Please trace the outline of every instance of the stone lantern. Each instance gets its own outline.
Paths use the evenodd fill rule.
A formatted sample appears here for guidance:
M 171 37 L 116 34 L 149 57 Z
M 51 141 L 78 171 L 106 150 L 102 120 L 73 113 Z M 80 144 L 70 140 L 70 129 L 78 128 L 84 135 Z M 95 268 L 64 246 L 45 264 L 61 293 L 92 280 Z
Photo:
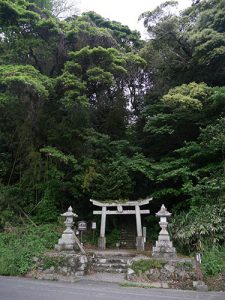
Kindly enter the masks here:
M 171 216 L 171 213 L 168 212 L 164 205 L 162 205 L 160 211 L 155 215 L 160 218 L 160 220 L 159 224 L 161 228 L 161 230 L 158 237 L 158 241 L 156 241 L 156 245 L 153 249 L 152 254 L 153 257 L 166 258 L 175 258 L 176 256 L 176 249 L 174 248 L 170 239 L 169 232 L 168 234 L 167 227 L 168 225 L 167 218 Z
M 55 249 L 60 251 L 61 250 L 73 250 L 75 246 L 76 242 L 76 238 L 73 230 L 72 229 L 72 228 L 74 224 L 73 219 L 74 217 L 78 217 L 73 211 L 72 207 L 70 206 L 68 209 L 68 211 L 60 215 L 66 218 L 65 222 L 64 223 L 66 227 L 65 231 L 63 232 L 62 237 L 58 240 L 58 244 L 56 246 L 55 244 Z

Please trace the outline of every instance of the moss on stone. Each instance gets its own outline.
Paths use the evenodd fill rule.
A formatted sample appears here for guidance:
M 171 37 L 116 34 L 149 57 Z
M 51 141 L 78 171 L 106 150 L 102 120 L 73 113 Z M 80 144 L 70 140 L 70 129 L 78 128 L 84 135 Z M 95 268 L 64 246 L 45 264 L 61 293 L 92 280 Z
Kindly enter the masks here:
M 42 260 L 42 266 L 43 270 L 44 270 L 48 269 L 52 267 L 56 268 L 61 267 L 64 263 L 64 257 L 58 257 L 44 256 L 44 258 Z
M 150 269 L 153 268 L 157 268 L 161 269 L 164 266 L 165 262 L 160 260 L 153 259 L 149 259 L 145 260 L 143 259 L 138 261 L 137 261 L 133 263 L 131 267 L 135 272 L 136 273 L 144 273 Z

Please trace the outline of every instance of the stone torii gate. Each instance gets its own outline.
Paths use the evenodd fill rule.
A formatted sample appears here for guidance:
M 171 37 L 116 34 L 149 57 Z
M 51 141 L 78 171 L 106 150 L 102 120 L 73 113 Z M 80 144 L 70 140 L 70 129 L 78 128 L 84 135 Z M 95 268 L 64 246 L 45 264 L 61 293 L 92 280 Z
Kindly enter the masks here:
M 101 207 L 101 210 L 96 211 L 92 211 L 94 215 L 101 215 L 101 219 L 100 236 L 98 242 L 98 248 L 104 250 L 106 247 L 106 239 L 105 234 L 106 220 L 106 216 L 109 215 L 136 215 L 136 225 L 137 231 L 136 244 L 137 250 L 144 250 L 144 239 L 142 229 L 141 218 L 141 214 L 149 214 L 151 210 L 145 209 L 147 210 L 142 210 L 141 211 L 140 206 L 147 205 L 153 199 L 151 198 L 147 198 L 149 199 L 142 200 L 122 202 L 119 203 L 115 202 L 110 203 L 97 201 L 92 199 L 89 200 L 96 206 Z M 133 205 L 134 209 L 130 210 L 128 209 L 124 209 L 124 207 L 132 207 Z M 107 209 L 109 208 L 115 208 L 113 209 Z

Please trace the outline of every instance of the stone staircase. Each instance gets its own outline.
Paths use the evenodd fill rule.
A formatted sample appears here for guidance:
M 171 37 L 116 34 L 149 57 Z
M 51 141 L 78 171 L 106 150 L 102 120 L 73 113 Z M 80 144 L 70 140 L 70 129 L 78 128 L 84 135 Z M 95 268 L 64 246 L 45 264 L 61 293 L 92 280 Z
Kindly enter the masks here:
M 136 228 L 133 226 L 129 226 L 131 225 L 125 226 L 124 223 L 121 227 L 120 245 L 121 248 L 126 249 L 135 249 L 136 247 Z
M 92 270 L 93 272 L 97 272 L 106 273 L 104 272 L 111 273 L 126 273 L 127 269 L 129 266 L 132 259 L 135 255 L 135 253 L 130 252 L 120 250 L 122 251 L 96 251 L 96 252 L 92 254 Z

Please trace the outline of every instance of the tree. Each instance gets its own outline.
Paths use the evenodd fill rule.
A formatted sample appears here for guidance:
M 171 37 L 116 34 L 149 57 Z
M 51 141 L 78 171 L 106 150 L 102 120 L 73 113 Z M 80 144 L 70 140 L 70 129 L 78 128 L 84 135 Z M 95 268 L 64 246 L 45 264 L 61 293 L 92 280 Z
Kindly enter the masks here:
M 129 116 L 127 106 L 129 99 L 134 106 L 136 105 L 136 97 L 140 97 L 143 89 L 144 91 L 141 80 L 143 80 L 140 75 L 145 65 L 145 61 L 136 54 L 125 54 L 113 48 L 109 48 L 97 47 L 93 48 L 85 47 L 78 51 L 71 52 L 69 61 L 65 64 L 65 70 L 63 78 L 74 78 L 78 75 L 85 88 L 85 92 L 87 96 L 90 109 L 90 113 L 91 121 L 95 129 L 103 133 L 107 133 L 115 138 L 122 138 L 125 136 L 126 126 Z M 72 88 L 71 95 L 74 96 L 74 85 L 68 88 Z M 132 76 L 128 73 L 132 68 Z M 130 90 L 130 95 L 127 93 L 128 87 Z M 67 89 L 67 96 L 70 93 Z
M 72 205 L 80 216 L 87 218 L 91 212 L 89 200 L 92 196 L 101 200 L 136 199 L 153 195 L 153 212 L 163 203 L 174 212 L 176 223 L 173 227 L 174 236 L 181 246 L 193 251 L 202 239 L 219 244 L 223 242 L 224 176 L 224 117 L 225 113 L 224 66 L 224 2 L 217 0 L 200 1 L 179 14 L 175 12 L 176 1 L 167 1 L 151 12 L 142 13 L 142 18 L 151 38 L 147 43 L 140 40 L 140 34 L 117 22 L 108 20 L 93 12 L 61 18 L 55 7 L 64 3 L 56 1 L 42 1 L 0 0 L 0 208 L 2 212 L 0 220 L 3 226 L 7 217 L 20 224 L 24 216 L 33 222 L 53 222 L 61 211 Z M 209 210 L 215 216 L 208 222 Z
M 140 34 L 138 31 L 134 31 L 130 30 L 128 26 L 123 25 L 119 22 L 113 21 L 108 20 L 110 19 L 106 19 L 99 15 L 94 12 L 88 12 L 84 14 L 84 15 L 88 17 L 97 27 L 102 28 L 106 28 L 115 39 L 121 47 L 125 49 L 127 51 L 136 51 L 140 49 L 142 47 L 143 43 L 140 38 L 141 38 Z
M 43 10 L 44 9 L 51 11 L 52 9 L 52 0 L 29 0 L 30 3 L 34 3 L 36 5 L 41 9 Z
M 144 48 L 141 50 L 141 54 L 148 63 L 150 78 L 152 83 L 151 92 L 152 97 L 160 97 L 167 92 L 169 88 L 185 83 L 194 81 L 198 83 L 203 82 L 213 86 L 217 85 L 222 86 L 224 83 L 224 46 L 223 42 L 224 38 L 224 6 L 223 1 L 213 0 L 208 1 L 202 1 L 195 5 L 187 9 L 179 15 L 173 13 L 173 9 L 176 5 L 176 1 L 168 1 L 156 8 L 154 11 L 143 13 L 139 18 L 144 20 L 144 24 L 151 38 Z

